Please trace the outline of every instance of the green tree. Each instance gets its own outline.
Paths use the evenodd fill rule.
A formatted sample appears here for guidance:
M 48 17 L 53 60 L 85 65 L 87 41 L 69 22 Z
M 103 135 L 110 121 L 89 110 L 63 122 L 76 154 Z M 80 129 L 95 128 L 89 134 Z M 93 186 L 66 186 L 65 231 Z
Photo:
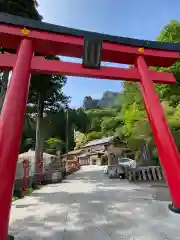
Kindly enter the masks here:
M 67 123 L 67 110 L 61 108 L 60 107 L 58 111 L 50 111 L 46 112 L 46 116 L 43 119 L 43 124 L 41 124 L 42 132 L 44 136 L 44 139 L 47 140 L 52 137 L 60 139 L 66 143 L 68 137 L 68 150 L 73 150 L 76 145 L 83 145 L 76 142 L 78 142 L 76 138 L 77 133 L 79 132 L 83 135 L 85 136 L 84 132 L 83 134 L 83 129 L 86 133 L 86 124 L 88 124 L 87 117 L 85 113 L 84 113 L 82 109 L 72 109 L 68 108 L 68 135 L 67 137 L 66 135 L 66 131 L 65 131 Z M 66 150 L 64 144 L 62 151 L 63 152 L 67 151 Z
M 79 108 L 75 110 L 74 113 L 75 117 L 74 122 L 76 122 L 76 126 L 77 130 L 83 133 L 87 132 L 90 126 L 90 122 L 88 117 L 84 110 L 81 108 Z
M 152 133 L 146 114 L 144 105 L 139 88 L 139 83 L 123 82 L 123 89 L 119 96 L 119 101 L 116 101 L 116 104 L 110 109 L 93 109 L 86 111 L 89 121 L 89 128 L 86 135 L 90 135 L 90 140 L 95 139 L 99 137 L 112 135 L 117 136 L 126 141 L 129 148 L 133 150 L 136 156 L 140 155 L 139 154 L 141 145 L 145 143 L 152 146 L 154 157 L 158 159 L 157 149 L 156 149 Z M 176 85 L 157 84 L 156 89 L 159 95 L 171 130 L 175 140 L 180 149 L 180 94 L 180 61 L 178 60 L 174 65 L 168 68 L 164 68 L 160 67 L 156 68 L 157 71 L 165 71 L 173 73 L 176 79 L 177 83 Z M 167 42 L 180 43 L 180 22 L 174 20 L 167 24 L 160 33 L 157 39 L 158 41 Z
M 146 142 L 151 142 L 152 136 L 151 130 L 149 126 L 141 96 L 139 89 L 139 84 L 135 83 L 127 82 L 123 82 L 123 90 L 120 94 L 119 98 L 120 106 L 121 106 L 120 111 L 116 111 L 117 115 L 112 119 L 108 119 L 103 123 L 102 121 L 102 128 L 104 123 L 106 125 L 110 132 L 112 128 L 111 135 L 114 135 L 127 142 L 128 147 L 134 151 L 134 155 L 138 155 L 140 150 L 141 145 Z
M 41 74 L 39 75 L 33 74 L 31 78 L 31 82 L 29 95 L 28 108 L 31 113 L 25 115 L 28 117 L 32 117 L 36 122 L 36 161 L 38 161 L 41 153 L 43 149 L 44 141 L 44 135 L 40 129 L 42 130 L 43 120 L 43 116 L 45 112 L 52 111 L 56 111 L 64 105 L 67 104 L 68 98 L 63 94 L 62 89 L 66 81 L 66 77 L 60 76 Z M 22 0 L 8 0 L 3 2 L 0 6 L 0 11 L 6 12 L 12 14 L 24 17 L 30 18 L 41 21 L 43 17 L 38 13 L 37 6 L 38 6 L 37 1 L 33 0 L 26 1 Z M 59 58 L 55 56 L 43 56 L 47 59 L 55 60 L 59 60 Z M 3 81 L 6 82 L 3 93 L 5 97 L 5 91 L 7 87 L 8 77 L 6 79 L 2 78 Z
M 117 116 L 115 117 L 104 117 L 101 123 L 101 131 L 104 136 L 113 136 L 117 129 L 121 127 L 122 127 L 123 123 L 122 119 L 120 118 L 122 117 Z
M 5 1 L 1 1 L 0 6 L 0 11 L 2 12 L 6 12 L 11 14 L 20 16 L 30 18 L 37 20 L 41 20 L 42 18 L 42 17 L 39 13 L 37 9 L 38 5 L 38 2 L 35 0 L 30 0 L 26 1 L 22 0 L 7 0 Z
M 87 140 L 87 138 L 85 134 L 78 131 L 76 131 L 75 134 L 75 150 L 78 149 L 80 149 L 82 146 L 86 144 Z
M 19 16 L 31 18 L 37 20 L 41 20 L 42 18 L 42 16 L 38 13 L 37 9 L 38 5 L 37 1 L 33 0 L 26 1 L 22 0 L 8 0 L 4 1 L 1 1 L 0 4 L 0 12 L 4 12 Z M 0 74 L 0 85 L 1 89 L 0 94 L 0 111 L 1 111 L 5 97 L 6 92 L 8 83 L 9 75 L 9 71 L 5 71 Z
M 166 68 L 158 67 L 157 70 L 160 71 L 170 72 L 173 73 L 177 81 L 175 85 L 164 84 L 160 84 L 156 87 L 158 91 L 159 95 L 162 101 L 163 100 L 168 101 L 170 105 L 175 106 L 177 106 L 180 102 L 180 94 L 179 96 L 180 88 L 180 63 L 179 59 L 176 63 L 171 66 L 172 67 Z M 157 38 L 158 41 L 165 42 L 176 43 L 180 43 L 180 21 L 172 20 L 171 22 L 164 27 Z
M 87 133 L 86 137 L 88 142 L 89 141 L 90 141 L 102 138 L 102 133 L 100 132 L 93 131 L 88 133 Z
M 58 150 L 59 151 L 61 152 L 63 148 L 64 144 L 65 143 L 61 140 L 56 138 L 52 138 L 48 139 L 45 143 L 44 148 L 45 152 L 49 153 L 50 154 L 55 154 L 53 155 L 57 154 Z
M 163 106 L 166 113 L 166 117 L 169 123 L 169 126 L 170 128 L 176 143 L 179 149 L 180 149 L 180 105 L 175 106 L 177 107 L 171 107 L 173 106 L 169 105 L 169 102 L 163 102 Z
M 116 114 L 116 109 L 104 108 L 106 109 L 94 109 L 86 111 L 87 116 L 89 120 L 89 131 L 93 131 L 100 132 L 101 130 L 101 122 L 103 121 L 104 117 L 111 117 L 116 116 L 117 112 Z
M 66 78 L 62 76 L 50 75 L 43 74 L 39 75 L 33 75 L 31 79 L 31 82 L 29 98 L 29 105 L 35 108 L 37 113 L 36 116 L 36 124 L 37 122 L 36 129 L 36 161 L 38 161 L 43 150 L 44 140 L 42 129 L 41 124 L 42 126 L 43 117 L 44 113 L 51 111 L 58 111 L 58 109 L 64 107 L 67 103 L 68 99 L 63 93 L 62 89 L 66 82 Z M 59 59 L 59 58 L 50 56 L 52 57 L 48 57 L 48 59 L 60 60 Z

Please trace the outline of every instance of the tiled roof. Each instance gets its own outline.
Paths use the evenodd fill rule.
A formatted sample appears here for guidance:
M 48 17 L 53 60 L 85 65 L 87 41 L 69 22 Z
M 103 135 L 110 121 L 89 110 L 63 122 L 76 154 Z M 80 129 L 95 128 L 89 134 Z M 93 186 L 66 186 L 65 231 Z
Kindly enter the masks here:
M 110 136 L 112 137 L 108 137 L 95 140 L 91 141 L 84 146 L 85 147 L 90 147 L 91 146 L 103 144 L 111 142 L 113 140 L 114 136 Z
M 77 149 L 79 150 L 75 150 L 68 152 L 68 155 L 72 155 L 80 154 L 82 151 L 82 149 Z M 66 156 L 67 154 L 67 153 L 63 155 L 64 156 Z

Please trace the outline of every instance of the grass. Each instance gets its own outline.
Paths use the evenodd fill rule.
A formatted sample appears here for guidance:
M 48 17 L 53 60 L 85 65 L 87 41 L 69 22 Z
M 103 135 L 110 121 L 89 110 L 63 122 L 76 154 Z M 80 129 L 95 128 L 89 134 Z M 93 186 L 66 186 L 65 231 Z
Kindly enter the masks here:
M 14 196 L 12 197 L 12 201 L 15 201 L 19 199 L 18 197 Z
M 21 197 L 15 196 L 12 197 L 12 201 L 15 201 L 24 197 L 25 196 L 29 195 L 36 189 L 30 188 L 28 188 L 23 192 Z

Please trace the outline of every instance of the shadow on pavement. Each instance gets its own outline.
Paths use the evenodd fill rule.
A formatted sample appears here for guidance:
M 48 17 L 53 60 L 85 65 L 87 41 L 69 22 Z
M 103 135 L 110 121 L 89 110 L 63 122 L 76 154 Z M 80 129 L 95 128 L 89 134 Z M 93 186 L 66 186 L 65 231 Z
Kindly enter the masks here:
M 20 237 L 16 239 L 34 239 L 81 240 L 99 239 L 108 240 L 125 239 L 130 240 L 132 236 L 139 240 L 146 236 L 151 237 L 145 239 L 160 240 L 167 236 L 175 236 L 167 239 L 176 239 L 177 230 L 173 224 L 177 221 L 176 217 L 170 215 L 167 207 L 168 203 L 163 204 L 153 200 L 154 189 L 146 186 L 141 187 L 135 184 L 127 183 L 127 181 L 118 179 L 110 180 L 104 175 L 102 170 L 93 171 L 81 171 L 69 176 L 65 183 L 50 185 L 48 192 L 46 188 L 42 189 L 33 193 L 29 198 L 36 198 L 37 204 L 29 205 L 26 209 L 27 216 L 13 222 L 10 229 L 11 233 Z M 40 212 L 37 207 L 39 203 Z M 169 223 L 171 221 L 171 227 Z M 44 210 L 42 211 L 42 206 Z

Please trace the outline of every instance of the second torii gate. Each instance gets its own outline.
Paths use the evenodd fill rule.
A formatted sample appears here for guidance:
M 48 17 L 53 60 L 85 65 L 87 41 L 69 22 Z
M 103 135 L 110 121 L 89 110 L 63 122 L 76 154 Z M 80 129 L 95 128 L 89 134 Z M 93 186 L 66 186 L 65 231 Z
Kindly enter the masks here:
M 154 83 L 176 84 L 173 74 L 153 71 L 148 69 L 149 66 L 160 66 L 167 67 L 172 65 L 179 57 L 180 45 L 140 40 L 113 36 L 67 28 L 6 14 L 0 13 L 0 47 L 7 49 L 17 50 L 17 54 L 9 54 L 5 53 L 0 55 L 0 69 L 5 70 L 14 69 L 10 81 L 0 119 L 0 225 L 0 240 L 7 240 L 8 225 L 12 194 L 17 160 L 28 93 L 31 72 L 37 73 L 56 74 L 71 76 L 79 76 L 86 77 L 140 82 L 140 88 L 146 108 L 147 115 L 150 123 L 159 154 L 161 163 L 165 173 L 172 199 L 172 204 L 168 207 L 175 212 L 180 213 L 180 156 L 164 115 L 162 107 L 154 88 Z M 34 56 L 34 53 L 42 54 L 51 54 L 82 58 L 84 59 L 82 64 L 50 60 L 40 57 Z M 126 69 L 115 67 L 101 67 L 101 61 L 135 65 L 133 68 Z

